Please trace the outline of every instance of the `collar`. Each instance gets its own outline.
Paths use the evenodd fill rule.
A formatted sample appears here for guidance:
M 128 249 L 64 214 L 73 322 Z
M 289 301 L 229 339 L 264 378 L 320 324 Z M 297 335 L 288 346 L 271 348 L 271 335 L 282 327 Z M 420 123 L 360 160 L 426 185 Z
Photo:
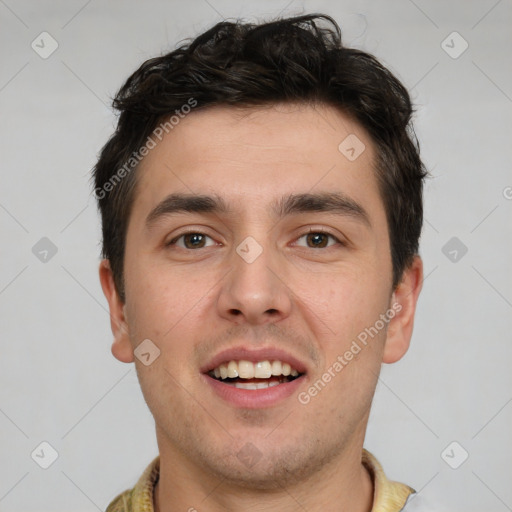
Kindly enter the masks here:
M 372 512 L 398 512 L 402 510 L 409 496 L 417 491 L 403 483 L 388 480 L 381 465 L 375 457 L 369 452 L 363 449 L 362 458 L 362 462 L 369 472 L 372 478 L 374 486 L 374 496 Z

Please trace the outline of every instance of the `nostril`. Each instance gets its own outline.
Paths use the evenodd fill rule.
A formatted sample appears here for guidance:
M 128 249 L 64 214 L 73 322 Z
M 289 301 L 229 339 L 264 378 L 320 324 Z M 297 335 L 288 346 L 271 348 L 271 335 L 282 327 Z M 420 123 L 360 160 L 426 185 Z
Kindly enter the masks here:
M 233 316 L 239 316 L 244 315 L 242 311 L 238 309 L 233 308 L 228 310 L 229 314 Z M 275 316 L 279 314 L 279 313 L 278 309 L 272 308 L 265 311 L 264 314 L 269 314 L 267 315 Z

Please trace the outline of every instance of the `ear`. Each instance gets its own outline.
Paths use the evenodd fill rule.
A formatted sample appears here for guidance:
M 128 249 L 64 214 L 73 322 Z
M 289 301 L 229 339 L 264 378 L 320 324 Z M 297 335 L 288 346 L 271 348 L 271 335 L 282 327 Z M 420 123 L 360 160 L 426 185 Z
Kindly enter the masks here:
M 418 297 L 422 287 L 423 279 L 423 263 L 419 256 L 416 255 L 412 263 L 404 272 L 401 281 L 391 296 L 390 310 L 395 311 L 395 315 L 390 321 L 388 325 L 386 341 L 383 354 L 383 363 L 394 363 L 403 357 L 408 350 L 413 330 L 414 318 Z
M 125 316 L 125 306 L 120 298 L 114 282 L 113 274 L 111 269 L 109 260 L 103 259 L 100 264 L 99 269 L 99 275 L 102 288 L 109 305 L 112 332 L 114 336 L 114 340 L 112 346 L 112 354 L 121 362 L 129 363 L 134 361 L 133 349 L 130 342 L 128 327 Z

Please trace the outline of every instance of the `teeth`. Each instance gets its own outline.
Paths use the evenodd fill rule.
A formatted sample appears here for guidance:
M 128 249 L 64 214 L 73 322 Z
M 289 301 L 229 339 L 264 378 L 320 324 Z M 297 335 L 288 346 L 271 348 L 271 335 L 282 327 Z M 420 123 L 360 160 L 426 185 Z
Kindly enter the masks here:
M 260 361 L 256 363 L 245 360 L 236 361 L 232 360 L 216 367 L 211 373 L 218 379 L 224 380 L 228 378 L 253 379 L 253 378 L 262 379 L 268 379 L 274 376 L 286 376 L 297 377 L 299 374 L 297 370 L 292 367 L 289 363 L 285 363 L 277 360 L 271 362 L 268 360 Z M 277 385 L 277 381 L 275 384 L 272 381 L 271 385 Z M 263 384 L 267 387 L 267 383 L 256 383 Z M 260 388 L 246 388 L 249 389 L 262 389 Z M 249 383 L 242 383 L 245 385 Z
M 250 379 L 254 378 L 255 372 L 255 368 L 253 362 L 243 360 L 238 362 L 238 369 L 239 377 L 245 379 Z M 234 365 L 235 364 L 237 363 L 233 361 Z
M 267 388 L 276 386 L 280 384 L 282 382 L 276 381 L 271 381 L 267 382 L 252 383 L 236 382 L 232 384 L 235 388 L 250 390 L 265 389 Z
M 286 382 L 286 380 L 270 380 L 272 381 L 253 383 L 255 382 L 227 382 L 228 385 L 241 389 L 251 390 L 264 389 L 277 386 L 282 383 Z
M 239 377 L 238 368 L 238 366 L 235 361 L 229 361 L 227 369 L 229 378 L 235 378 Z
M 250 390 L 264 389 L 269 387 L 269 382 L 251 383 L 236 382 L 234 385 L 236 388 Z
M 280 361 L 273 361 L 272 364 L 272 375 L 277 376 L 281 375 L 282 371 L 282 365 Z
M 263 362 L 259 362 L 254 365 L 255 369 L 254 377 L 257 378 L 270 378 L 272 374 L 271 366 L 269 361 L 261 361 Z

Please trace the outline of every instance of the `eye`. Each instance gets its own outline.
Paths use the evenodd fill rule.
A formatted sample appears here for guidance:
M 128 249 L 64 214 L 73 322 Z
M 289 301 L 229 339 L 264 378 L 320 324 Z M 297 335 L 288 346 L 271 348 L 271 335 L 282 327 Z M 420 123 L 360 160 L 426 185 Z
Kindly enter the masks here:
M 213 245 L 216 245 L 212 238 L 202 233 L 196 232 L 187 232 L 189 233 L 184 233 L 170 241 L 167 245 L 169 246 L 174 245 L 186 249 L 198 249 Z M 211 243 L 207 243 L 208 239 Z
M 337 238 L 330 234 L 325 232 L 319 231 L 312 231 L 308 233 L 303 235 L 296 240 L 299 241 L 305 239 L 305 247 L 312 248 L 323 248 L 328 247 L 340 242 Z M 304 246 L 303 244 L 298 243 L 298 245 Z

